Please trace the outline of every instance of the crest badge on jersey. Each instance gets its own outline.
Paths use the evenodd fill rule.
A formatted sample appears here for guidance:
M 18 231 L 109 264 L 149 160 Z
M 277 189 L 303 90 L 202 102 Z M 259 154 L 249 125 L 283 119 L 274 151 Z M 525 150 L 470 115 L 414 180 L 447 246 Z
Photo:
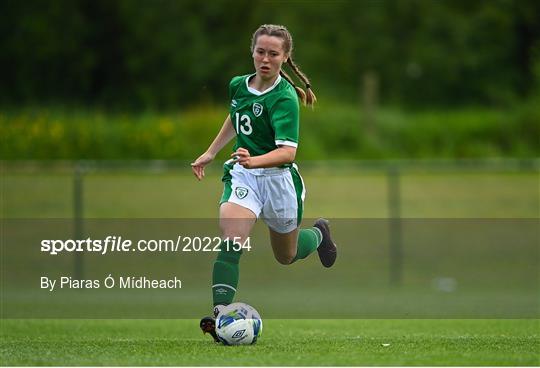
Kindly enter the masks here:
M 253 106 L 253 112 L 256 117 L 258 117 L 262 114 L 263 110 L 263 106 L 262 105 L 258 103 L 254 103 Z
M 246 197 L 248 193 L 248 189 L 243 187 L 236 187 L 235 189 L 235 193 L 238 198 L 241 199 L 242 199 Z

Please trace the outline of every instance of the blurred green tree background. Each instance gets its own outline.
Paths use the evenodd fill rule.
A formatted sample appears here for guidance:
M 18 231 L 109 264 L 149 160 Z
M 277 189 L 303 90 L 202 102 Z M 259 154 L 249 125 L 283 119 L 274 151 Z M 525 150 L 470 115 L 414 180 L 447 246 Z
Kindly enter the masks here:
M 303 112 L 303 140 L 310 145 L 300 152 L 301 157 L 319 159 L 332 149 L 336 158 L 467 157 L 505 156 L 520 157 L 539 155 L 540 117 L 540 3 L 534 0 L 448 1 L 422 0 L 384 1 L 271 1 L 121 0 L 115 1 L 95 0 L 5 1 L 0 6 L 1 47 L 0 64 L 3 74 L 0 86 L 0 132 L 3 136 L 2 158 L 190 158 L 206 147 L 226 115 L 227 86 L 231 76 L 253 72 L 249 48 L 252 32 L 262 23 L 286 24 L 295 39 L 294 58 L 310 78 L 320 101 L 319 110 Z

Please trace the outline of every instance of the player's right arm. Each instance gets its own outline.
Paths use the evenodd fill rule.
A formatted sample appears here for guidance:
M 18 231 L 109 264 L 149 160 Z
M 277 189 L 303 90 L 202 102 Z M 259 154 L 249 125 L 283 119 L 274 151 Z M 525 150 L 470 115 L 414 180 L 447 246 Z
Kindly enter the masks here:
M 234 138 L 236 134 L 229 114 L 223 124 L 221 129 L 207 150 L 200 156 L 191 164 L 192 170 L 196 178 L 200 181 L 204 176 L 204 167 L 210 163 L 224 146 L 230 142 Z

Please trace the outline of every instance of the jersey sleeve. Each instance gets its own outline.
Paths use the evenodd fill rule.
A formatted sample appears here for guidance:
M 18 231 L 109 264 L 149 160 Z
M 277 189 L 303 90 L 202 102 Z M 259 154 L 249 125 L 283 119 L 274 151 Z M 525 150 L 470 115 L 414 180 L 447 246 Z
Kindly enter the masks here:
M 276 102 L 271 110 L 271 123 L 275 133 L 275 143 L 277 146 L 282 145 L 296 147 L 298 146 L 299 128 L 299 104 L 297 99 L 289 97 L 280 99 Z
M 231 100 L 233 99 L 236 92 L 240 86 L 240 85 L 243 81 L 245 77 L 243 76 L 237 76 L 232 78 L 229 84 L 228 92 L 229 94 L 229 100 Z

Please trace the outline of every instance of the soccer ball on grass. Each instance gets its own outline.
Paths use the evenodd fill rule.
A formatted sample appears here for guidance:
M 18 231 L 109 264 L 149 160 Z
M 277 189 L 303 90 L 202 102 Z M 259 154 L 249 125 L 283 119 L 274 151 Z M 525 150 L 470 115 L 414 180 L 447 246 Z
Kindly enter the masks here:
M 221 342 L 226 345 L 248 345 L 256 342 L 262 331 L 262 320 L 258 312 L 250 305 L 243 303 L 233 303 L 221 309 L 216 319 L 216 333 Z

